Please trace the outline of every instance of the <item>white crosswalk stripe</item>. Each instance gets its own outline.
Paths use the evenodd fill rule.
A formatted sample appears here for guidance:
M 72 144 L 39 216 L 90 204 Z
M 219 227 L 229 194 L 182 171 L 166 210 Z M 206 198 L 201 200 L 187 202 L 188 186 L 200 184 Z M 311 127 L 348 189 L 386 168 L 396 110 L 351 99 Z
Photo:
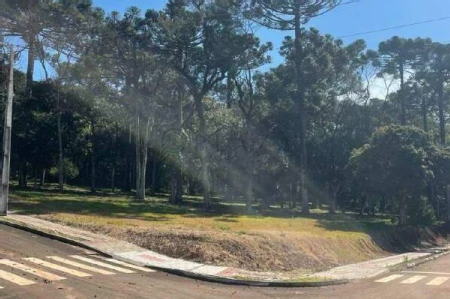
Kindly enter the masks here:
M 156 272 L 157 271 L 144 267 L 138 266 L 131 264 L 119 260 L 111 259 L 113 258 L 108 258 L 98 257 L 105 261 L 106 261 L 120 265 L 125 266 L 125 267 L 150 273 L 152 272 Z
M 136 273 L 134 271 L 120 267 L 112 265 L 92 259 L 76 255 L 71 255 L 70 257 L 86 262 L 92 264 L 106 268 L 114 270 L 120 272 L 129 274 L 134 273 Z
M 386 283 L 402 277 L 405 275 L 392 275 L 387 277 L 386 277 L 382 279 L 377 280 L 376 282 L 382 283 Z
M 402 271 L 402 273 L 413 274 L 422 274 L 433 275 L 437 275 L 450 276 L 450 273 L 446 272 L 437 272 L 421 271 Z
M 426 276 L 416 275 L 417 276 L 413 276 L 405 280 L 400 282 L 400 283 L 405 284 L 413 284 L 425 278 L 426 278 Z
M 26 279 L 14 274 L 1 270 L 0 271 L 0 279 L 6 280 L 13 283 L 21 286 L 25 286 L 35 284 L 36 282 Z
M 407 276 L 400 274 L 394 274 L 377 280 L 374 282 L 379 283 L 386 283 L 394 281 L 398 283 L 405 284 L 414 284 L 420 282 L 429 286 L 440 286 L 450 280 L 450 276 L 435 276 L 437 275 L 427 276 L 421 275 Z M 404 271 L 401 273 L 426 273 L 424 272 L 408 272 Z M 403 278 L 403 281 L 398 279 Z M 436 273 L 434 272 L 428 272 L 431 273 Z
M 24 272 L 32 274 L 51 281 L 57 281 L 66 279 L 65 277 L 61 277 L 61 276 L 44 271 L 35 268 L 22 264 L 6 259 L 0 259 L 0 264 L 2 264 L 10 267 L 14 269 L 17 269 Z
M 438 286 L 446 282 L 446 281 L 450 279 L 450 277 L 436 277 L 436 278 L 426 284 L 426 285 L 431 286 Z
M 73 261 L 63 258 L 56 256 L 48 256 L 46 257 L 55 261 L 59 262 L 75 267 L 97 273 L 105 275 L 114 275 L 115 273 L 105 270 L 97 268 L 96 268 L 83 264 Z
M 39 265 L 66 273 L 72 275 L 79 277 L 89 277 L 93 275 L 87 273 L 76 270 L 59 265 L 51 263 L 48 262 L 40 259 L 34 258 L 25 258 L 23 259 Z
M 38 267 L 32 267 L 26 264 L 7 259 L 0 259 L 0 266 L 5 266 L 10 268 L 8 269 L 16 274 L 0 269 L 0 280 L 5 280 L 21 286 L 26 286 L 36 284 L 37 277 L 33 280 L 22 277 L 17 272 L 27 273 L 45 279 L 47 282 L 64 280 L 68 278 L 49 272 L 39 269 L 42 267 L 54 270 L 78 277 L 90 277 L 93 275 L 77 269 L 87 270 L 94 273 L 106 275 L 112 275 L 117 274 L 111 270 L 127 274 L 136 273 L 134 270 L 151 273 L 156 271 L 151 269 L 135 265 L 118 260 L 97 256 L 93 258 L 89 258 L 79 255 L 72 255 L 68 258 L 57 256 L 47 256 L 47 258 L 59 263 L 58 264 L 52 263 L 42 259 L 30 257 L 22 259 L 25 261 L 40 266 Z M 430 285 L 436 285 L 441 284 L 446 281 L 439 282 L 438 280 L 430 282 Z M 0 289 L 5 289 L 1 285 Z M 102 269 L 107 268 L 108 270 Z M 71 267 L 66 267 L 66 265 Z

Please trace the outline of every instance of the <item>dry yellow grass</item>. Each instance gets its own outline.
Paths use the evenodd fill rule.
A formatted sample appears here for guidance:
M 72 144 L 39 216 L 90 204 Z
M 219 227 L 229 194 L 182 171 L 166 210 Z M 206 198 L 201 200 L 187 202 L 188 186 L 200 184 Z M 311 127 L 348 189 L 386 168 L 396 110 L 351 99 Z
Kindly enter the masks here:
M 206 212 L 201 209 L 201 200 L 194 198 L 189 198 L 184 206 L 167 205 L 165 198 L 152 198 L 145 202 L 136 202 L 128 195 L 92 195 L 82 190 L 71 190 L 63 194 L 49 190 L 40 192 L 13 190 L 13 209 L 23 213 L 33 214 L 48 220 L 107 234 L 174 257 L 211 264 L 233 266 L 251 270 L 280 271 L 295 271 L 301 274 L 308 273 L 347 263 L 359 262 L 389 254 L 386 247 L 381 244 L 384 232 L 392 228 L 386 218 L 359 218 L 354 215 L 340 214 L 331 216 L 318 210 L 309 217 L 303 217 L 274 208 L 268 211 L 262 211 L 257 215 L 245 215 L 242 204 L 217 204 L 214 211 Z

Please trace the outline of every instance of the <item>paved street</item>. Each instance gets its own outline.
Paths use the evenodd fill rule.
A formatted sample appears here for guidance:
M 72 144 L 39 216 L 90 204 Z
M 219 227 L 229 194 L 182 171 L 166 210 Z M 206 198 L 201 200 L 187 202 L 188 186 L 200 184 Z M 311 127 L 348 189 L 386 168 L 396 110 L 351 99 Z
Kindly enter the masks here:
M 282 293 L 284 298 L 294 298 L 299 294 L 294 290 L 283 290 L 271 288 L 254 288 L 226 286 L 201 282 L 157 272 L 139 268 L 113 260 L 105 260 L 89 251 L 65 244 L 6 226 L 0 224 L 0 237 L 2 241 L 0 247 L 0 298 L 130 298 L 280 298 Z
M 336 298 L 355 298 L 373 299 L 377 298 L 390 299 L 442 299 L 450 297 L 450 256 L 446 255 L 436 260 L 408 270 L 391 273 L 378 277 L 364 281 L 354 282 L 347 285 L 334 287 L 325 289 L 310 289 L 305 292 L 305 298 L 321 299 Z
M 442 299 L 450 297 L 450 255 L 407 271 L 387 274 L 367 281 L 355 282 L 347 285 L 321 288 L 290 289 L 238 287 L 201 282 L 149 270 L 111 259 L 105 259 L 92 252 L 8 227 L 0 224 L 0 237 L 2 241 L 0 248 L 0 298 L 310 298 L 315 299 L 324 298 L 393 298 L 417 299 L 430 298 Z

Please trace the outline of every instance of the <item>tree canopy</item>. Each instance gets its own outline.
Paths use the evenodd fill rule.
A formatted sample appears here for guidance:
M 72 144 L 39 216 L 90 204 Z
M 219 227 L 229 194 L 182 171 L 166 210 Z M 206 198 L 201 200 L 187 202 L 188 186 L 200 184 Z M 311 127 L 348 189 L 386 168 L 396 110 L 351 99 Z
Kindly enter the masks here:
M 395 36 L 380 43 L 377 49 L 368 49 L 364 39 L 347 43 L 308 25 L 311 20 L 344 3 L 336 0 L 286 1 L 225 1 L 171 0 L 160 10 L 131 7 L 122 14 L 118 12 L 106 13 L 90 1 L 28 1 L 0 1 L 0 32 L 17 35 L 27 56 L 26 72 L 16 71 L 16 103 L 14 109 L 12 175 L 24 188 L 33 180 L 35 189 L 49 182 L 58 182 L 60 190 L 67 183 L 89 186 L 92 192 L 104 190 L 131 192 L 136 199 L 144 201 L 149 194 L 168 194 L 169 203 L 183 205 L 184 195 L 202 195 L 204 209 L 212 209 L 216 200 L 241 201 L 249 214 L 278 206 L 307 214 L 311 209 L 350 210 L 361 213 L 389 213 L 399 216 L 399 224 L 420 223 L 450 219 L 450 154 L 448 148 L 448 118 L 450 114 L 450 47 L 425 37 L 412 39 Z M 288 34 L 279 50 L 282 61 L 277 65 L 271 63 L 272 42 L 262 43 L 258 29 L 262 26 Z M 382 80 L 386 86 L 386 95 L 380 98 L 373 97 L 374 84 Z M 5 96 L 7 63 L 1 60 L 0 88 Z M 36 77 L 34 69 L 41 67 L 44 75 Z

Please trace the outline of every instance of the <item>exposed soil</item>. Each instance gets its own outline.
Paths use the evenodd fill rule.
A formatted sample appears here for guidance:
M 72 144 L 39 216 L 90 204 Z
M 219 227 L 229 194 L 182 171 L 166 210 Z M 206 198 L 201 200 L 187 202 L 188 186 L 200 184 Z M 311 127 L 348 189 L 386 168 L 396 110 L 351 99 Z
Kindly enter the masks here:
M 293 233 L 281 234 L 270 231 L 262 231 L 243 234 L 231 232 L 203 231 L 194 231 L 178 229 L 159 229 L 122 228 L 65 222 L 64 224 L 115 237 L 168 256 L 207 264 L 229 266 L 254 271 L 263 271 L 307 273 L 324 270 L 341 265 L 359 262 L 425 247 L 442 245 L 446 240 L 437 229 L 394 228 L 389 231 L 381 231 L 349 238 L 344 235 L 335 237 L 315 235 L 301 235 Z M 58 221 L 49 215 L 39 217 L 52 221 Z

